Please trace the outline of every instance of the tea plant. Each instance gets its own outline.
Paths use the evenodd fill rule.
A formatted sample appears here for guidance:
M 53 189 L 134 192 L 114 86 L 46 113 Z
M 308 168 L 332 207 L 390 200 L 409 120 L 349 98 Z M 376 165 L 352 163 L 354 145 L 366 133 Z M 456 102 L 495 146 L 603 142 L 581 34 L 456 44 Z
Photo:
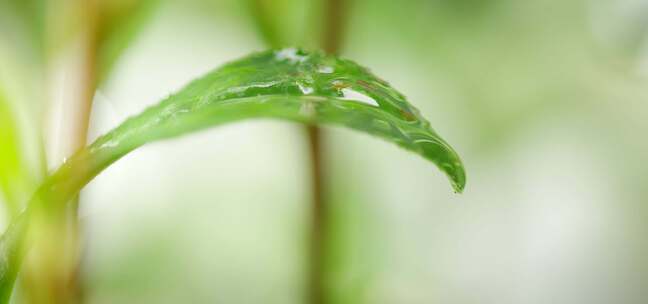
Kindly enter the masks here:
M 292 121 L 309 126 L 328 125 L 345 127 L 377 136 L 415 153 L 437 165 L 448 177 L 455 192 L 461 192 L 466 184 L 465 172 L 457 153 L 433 130 L 428 122 L 403 95 L 365 68 L 351 61 L 320 51 L 289 47 L 257 52 L 225 65 L 193 81 L 181 90 L 126 121 L 91 144 L 80 149 L 42 182 L 24 210 L 14 218 L 0 241 L 0 303 L 8 303 L 23 259 L 30 246 L 28 235 L 34 228 L 34 219 L 57 221 L 51 214 L 74 199 L 81 189 L 110 165 L 134 150 L 151 142 L 169 139 L 216 126 L 248 119 L 276 119 Z M 16 152 L 3 148 L 2 160 L 6 162 L 0 169 L 0 185 L 7 187 L 3 176 L 16 175 L 17 168 L 6 164 L 14 162 Z M 4 147 L 15 147 L 10 127 L 3 127 L 0 138 Z M 329 41 L 321 47 L 333 54 L 337 48 L 335 39 L 329 37 Z M 261 24 L 269 37 L 281 36 L 268 28 L 268 24 Z M 268 38 L 269 44 L 275 48 L 284 44 L 275 38 Z M 310 300 L 315 303 L 322 302 L 315 297 Z M 4 109 L 0 114 L 9 116 Z M 2 118 L 7 125 L 11 120 Z M 109 65 L 114 59 L 104 61 Z

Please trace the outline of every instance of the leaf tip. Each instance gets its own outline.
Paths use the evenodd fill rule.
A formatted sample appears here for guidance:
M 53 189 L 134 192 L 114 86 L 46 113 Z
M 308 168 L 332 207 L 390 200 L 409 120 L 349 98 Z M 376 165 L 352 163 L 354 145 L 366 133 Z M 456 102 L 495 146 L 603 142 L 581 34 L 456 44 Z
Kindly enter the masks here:
M 454 190 L 456 194 L 462 194 L 465 188 L 466 182 L 466 174 L 464 168 L 463 168 L 460 163 L 460 166 L 454 173 L 450 175 L 451 183 Z

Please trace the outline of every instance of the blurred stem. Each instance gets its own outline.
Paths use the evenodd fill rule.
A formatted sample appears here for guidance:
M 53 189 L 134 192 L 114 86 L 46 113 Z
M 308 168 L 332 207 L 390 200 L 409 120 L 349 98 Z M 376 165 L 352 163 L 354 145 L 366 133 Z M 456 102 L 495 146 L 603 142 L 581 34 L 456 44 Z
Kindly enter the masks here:
M 81 243 L 81 229 L 78 217 L 79 196 L 76 196 L 70 204 L 43 210 L 43 216 L 37 217 L 33 224 L 36 228 L 34 252 L 32 264 L 26 267 L 23 278 L 28 303 L 41 304 L 76 304 L 83 303 L 83 285 L 80 279 L 80 272 L 82 252 Z M 53 134 L 60 140 L 51 145 L 48 150 L 50 165 L 57 166 L 66 158 L 86 145 L 92 106 L 98 80 L 98 44 L 97 29 L 98 15 L 97 0 L 79 0 L 70 5 L 79 5 L 82 13 L 79 17 L 84 22 L 79 34 L 80 49 L 76 57 L 79 63 L 79 69 L 74 71 L 78 77 L 73 82 L 79 83 L 75 92 L 66 92 L 66 95 L 72 94 L 72 98 L 56 101 L 61 108 L 60 116 L 53 118 L 61 128 L 60 134 Z
M 328 303 L 326 295 L 325 284 L 325 274 L 327 246 L 327 235 L 329 219 L 328 204 L 324 196 L 326 188 L 324 182 L 323 162 L 322 131 L 318 126 L 306 126 L 310 151 L 311 163 L 312 200 L 311 211 L 311 218 L 309 256 L 308 289 L 308 302 L 311 304 L 321 304 Z
M 324 32 L 322 40 L 322 47 L 327 53 L 334 54 L 339 54 L 343 40 L 346 24 L 348 4 L 349 0 L 325 0 L 325 6 L 324 10 L 325 14 L 325 25 L 323 30 Z
M 330 227 L 329 211 L 330 205 L 326 197 L 327 191 L 324 153 L 325 149 L 325 133 L 318 126 L 306 126 L 305 130 L 308 140 L 311 166 L 310 166 L 312 201 L 310 209 L 311 225 L 308 233 L 309 238 L 307 270 L 307 304 L 327 304 L 331 302 L 326 289 L 327 263 L 327 256 L 330 252 L 328 244 Z M 322 21 L 323 25 L 319 45 L 323 50 L 330 54 L 338 54 L 341 47 L 345 23 L 345 17 L 347 0 L 320 0 L 323 8 Z M 272 9 L 274 2 L 267 0 L 249 0 L 252 12 L 256 26 L 268 46 L 275 48 L 284 47 L 286 42 L 284 37 L 275 19 L 277 18 Z
M 328 245 L 331 219 L 330 218 L 330 203 L 327 199 L 326 195 L 328 191 L 325 181 L 325 174 L 324 170 L 326 166 L 323 158 L 325 147 L 324 143 L 326 135 L 323 130 L 316 126 L 307 126 L 312 166 L 312 181 L 313 197 L 311 211 L 312 220 L 310 231 L 310 261 L 308 279 L 308 300 L 310 304 L 328 304 L 332 302 L 327 290 L 327 255 L 331 252 Z M 328 54 L 338 54 L 342 44 L 345 24 L 346 0 L 324 0 L 324 25 L 321 46 Z
M 86 37 L 87 41 L 87 50 L 85 58 L 83 76 L 85 79 L 85 86 L 81 88 L 82 92 L 78 129 L 75 131 L 76 135 L 73 149 L 76 150 L 85 147 L 87 141 L 91 115 L 92 105 L 98 84 L 99 79 L 98 36 L 98 31 L 99 13 L 97 0 L 83 0 L 85 6 L 87 29 Z M 70 268 L 66 269 L 67 272 L 66 277 L 70 278 L 67 292 L 55 303 L 73 303 L 80 304 L 85 302 L 84 294 L 85 295 L 83 282 L 81 278 L 81 272 L 83 252 L 81 241 L 82 233 L 78 215 L 79 195 L 74 200 L 65 214 L 67 226 L 69 227 L 69 243 L 67 247 L 71 255 Z

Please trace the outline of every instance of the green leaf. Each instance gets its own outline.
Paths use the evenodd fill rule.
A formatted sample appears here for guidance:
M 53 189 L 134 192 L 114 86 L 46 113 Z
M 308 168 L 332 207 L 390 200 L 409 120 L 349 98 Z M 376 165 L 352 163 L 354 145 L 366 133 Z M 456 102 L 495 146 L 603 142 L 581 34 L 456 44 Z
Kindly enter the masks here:
M 292 48 L 282 50 L 261 52 L 229 64 L 191 83 L 179 92 L 124 123 L 92 144 L 85 152 L 91 160 L 105 160 L 99 167 L 105 166 L 136 148 L 149 142 L 172 137 L 220 124 L 251 118 L 274 118 L 290 120 L 304 123 L 340 125 L 379 136 L 417 153 L 436 164 L 448 175 L 455 190 L 461 192 L 465 183 L 465 173 L 459 158 L 449 145 L 432 130 L 429 123 L 420 115 L 419 111 L 407 102 L 404 96 L 354 62 L 325 55 L 319 52 L 309 53 Z
M 110 165 L 133 150 L 151 142 L 174 137 L 222 124 L 253 118 L 265 118 L 280 119 L 310 124 L 339 125 L 376 135 L 414 152 L 435 163 L 449 178 L 455 190 L 461 192 L 465 184 L 465 172 L 459 157 L 446 142 L 437 135 L 415 107 L 409 104 L 404 96 L 354 62 L 325 55 L 319 52 L 308 53 L 297 49 L 284 49 L 258 53 L 226 65 L 192 82 L 182 90 L 136 116 L 129 119 L 116 128 L 73 156 L 40 187 L 29 206 L 28 212 L 38 211 L 41 207 L 62 204 L 68 201 L 93 178 Z M 24 224 L 11 225 L 4 238 L 8 240 L 21 239 L 15 235 L 24 234 Z M 15 272 L 13 263 L 6 264 L 6 259 L 0 259 L 0 270 L 10 274 Z M 0 243 L 2 250 L 12 249 L 11 245 Z M 4 284 L 5 274 L 0 272 L 0 283 Z

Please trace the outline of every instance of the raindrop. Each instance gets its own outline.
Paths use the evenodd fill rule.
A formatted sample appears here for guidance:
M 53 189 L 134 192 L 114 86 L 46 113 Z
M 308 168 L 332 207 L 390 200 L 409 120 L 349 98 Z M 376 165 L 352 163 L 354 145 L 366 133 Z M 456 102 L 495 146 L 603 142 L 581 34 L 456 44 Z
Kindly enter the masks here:
M 304 84 L 298 83 L 299 88 L 303 94 L 308 95 L 313 93 L 314 91 L 314 89 L 312 87 L 303 85 Z
M 277 51 L 275 54 L 275 58 L 280 61 L 288 60 L 289 61 L 294 64 L 295 63 L 300 63 L 304 62 L 307 58 L 307 56 L 302 55 L 298 54 L 298 50 L 295 48 L 288 48 Z
M 379 105 L 376 100 L 371 97 L 359 92 L 349 88 L 342 88 L 341 91 L 343 95 L 342 99 L 357 101 L 363 103 L 367 104 L 372 106 L 379 107 Z
M 326 74 L 330 74 L 334 72 L 334 68 L 330 66 L 319 66 L 318 68 L 318 72 L 321 73 Z
M 243 93 L 250 89 L 259 88 L 267 88 L 275 86 L 281 83 L 279 82 L 281 81 L 269 81 L 271 82 L 259 83 L 253 84 L 245 86 L 239 86 L 228 88 L 226 92 L 231 93 L 237 94 L 238 93 Z

